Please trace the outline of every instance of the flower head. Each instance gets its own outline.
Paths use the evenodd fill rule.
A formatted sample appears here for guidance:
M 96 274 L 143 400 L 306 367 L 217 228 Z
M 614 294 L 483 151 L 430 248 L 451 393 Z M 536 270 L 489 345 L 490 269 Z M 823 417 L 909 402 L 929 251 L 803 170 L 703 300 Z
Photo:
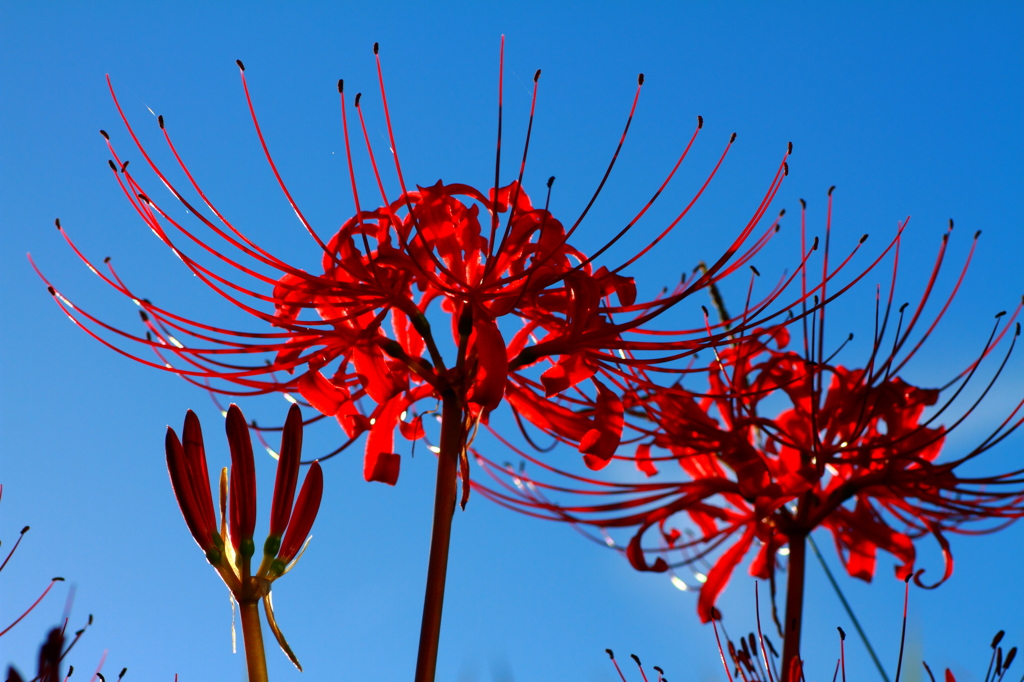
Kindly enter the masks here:
M 294 497 L 301 455 L 302 423 L 300 409 L 293 405 L 285 422 L 276 480 L 269 534 L 265 542 L 262 562 L 254 573 L 250 562 L 255 550 L 253 539 L 256 516 L 256 488 L 253 453 L 247 425 L 239 408 L 232 403 L 227 412 L 226 427 L 232 462 L 231 469 L 223 468 L 220 479 L 221 522 L 218 529 L 207 468 L 204 443 L 199 420 L 191 410 L 187 412 L 181 441 L 172 428 L 168 427 L 165 444 L 167 464 L 175 496 L 190 531 L 239 604 L 252 603 L 262 599 L 269 623 L 281 647 L 296 666 L 301 668 L 276 623 L 270 598 L 271 584 L 293 566 L 318 512 L 323 489 L 322 471 L 318 461 L 312 462 L 296 501 Z

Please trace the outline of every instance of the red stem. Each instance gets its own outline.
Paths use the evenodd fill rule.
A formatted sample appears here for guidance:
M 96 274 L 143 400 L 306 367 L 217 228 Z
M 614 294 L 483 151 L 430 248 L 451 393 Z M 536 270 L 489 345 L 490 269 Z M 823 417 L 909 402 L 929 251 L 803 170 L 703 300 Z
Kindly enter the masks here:
M 268 682 L 262 631 L 257 601 L 239 602 L 239 610 L 242 629 L 249 682 Z
M 431 543 L 416 671 L 415 682 L 434 682 L 435 674 L 452 523 L 456 502 L 457 469 L 462 441 L 463 416 L 461 402 L 451 394 L 443 398 L 441 434 L 436 484 Z
M 806 534 L 799 532 L 789 534 L 789 553 L 784 637 L 782 669 L 780 682 L 800 682 L 796 680 L 789 679 L 800 669 L 800 646 L 805 577 L 806 551 Z

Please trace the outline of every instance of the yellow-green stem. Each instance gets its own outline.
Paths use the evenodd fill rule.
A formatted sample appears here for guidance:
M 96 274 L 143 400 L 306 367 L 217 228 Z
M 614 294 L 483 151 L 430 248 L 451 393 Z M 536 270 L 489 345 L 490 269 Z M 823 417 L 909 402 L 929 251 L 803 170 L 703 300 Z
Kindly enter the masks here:
M 239 603 L 240 616 L 249 682 L 268 682 L 268 678 L 261 624 L 258 607 L 258 601 L 248 601 Z

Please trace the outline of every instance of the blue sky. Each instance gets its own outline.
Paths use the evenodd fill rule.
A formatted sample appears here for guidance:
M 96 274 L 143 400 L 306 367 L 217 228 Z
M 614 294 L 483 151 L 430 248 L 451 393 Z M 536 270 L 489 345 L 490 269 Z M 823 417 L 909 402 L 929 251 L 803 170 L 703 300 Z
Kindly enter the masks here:
M 589 197 L 618 138 L 640 71 L 647 81 L 621 161 L 593 213 L 581 247 L 597 246 L 635 212 L 658 185 L 702 114 L 706 125 L 675 189 L 651 215 L 643 234 L 654 235 L 737 131 L 738 141 L 713 185 L 676 236 L 633 273 L 648 294 L 722 250 L 760 199 L 789 140 L 796 151 L 775 207 L 796 211 L 798 197 L 808 199 L 810 224 L 820 232 L 827 188 L 836 184 L 833 243 L 849 249 L 865 231 L 875 249 L 908 214 L 900 295 L 918 296 L 949 217 L 956 220 L 950 262 L 962 260 L 975 230 L 984 231 L 971 272 L 946 320 L 906 376 L 921 385 L 934 385 L 977 353 L 995 312 L 1015 305 L 1022 291 L 1024 12 L 1016 4 L 882 3 L 826 9 L 811 3 L 546 4 L 260 3 L 130 3 L 4 4 L 0 11 L 0 386 L 1 538 L 7 547 L 25 523 L 33 528 L 0 579 L 0 628 L 55 574 L 77 585 L 73 620 L 98 619 L 73 657 L 86 670 L 109 648 L 108 672 L 128 666 L 130 680 L 243 679 L 243 658 L 231 655 L 228 594 L 192 542 L 173 501 L 163 465 L 162 430 L 194 407 L 204 422 L 213 463 L 227 462 L 216 410 L 204 393 L 105 350 L 66 321 L 27 264 L 27 251 L 62 289 L 109 322 L 134 329 L 137 311 L 90 275 L 51 226 L 57 216 L 91 258 L 113 257 L 121 275 L 159 302 L 199 318 L 218 312 L 170 253 L 143 227 L 111 177 L 100 127 L 125 151 L 129 144 L 104 84 L 109 72 L 128 115 L 157 146 L 155 113 L 162 114 L 203 188 L 252 236 L 311 268 L 318 259 L 262 161 L 233 62 L 242 59 L 274 157 L 311 221 L 327 233 L 350 215 L 335 84 L 342 77 L 349 92 L 365 91 L 372 135 L 382 136 L 371 45 L 380 41 L 403 170 L 413 181 L 488 184 L 493 165 L 498 44 L 506 34 L 506 127 L 510 149 L 522 142 L 533 71 L 544 69 L 526 186 L 539 199 L 547 176 L 558 176 L 554 213 L 575 216 Z M 456 518 L 438 678 L 446 680 L 612 680 L 604 647 L 664 667 L 670 679 L 720 679 L 711 630 L 697 624 L 694 596 L 675 590 L 664 577 L 638 574 L 618 555 L 587 542 L 567 528 L 515 516 L 477 497 Z M 358 453 L 325 465 L 326 495 L 310 549 L 298 568 L 274 587 L 278 618 L 312 679 L 407 679 L 413 673 L 432 496 L 433 459 L 406 459 L 397 487 L 363 483 Z M 912 592 L 908 680 L 921 673 L 917 659 L 980 680 L 991 635 L 1005 627 L 1009 644 L 1024 642 L 1023 525 L 992 537 L 955 537 L 956 575 L 939 590 Z M 884 556 L 873 585 L 841 580 L 893 674 L 903 591 Z M 851 630 L 818 565 L 810 564 L 805 651 L 814 680 L 829 677 L 836 657 L 835 625 Z M 0 660 L 28 668 L 44 629 L 59 618 L 66 592 L 54 592 L 32 616 L 0 641 Z M 979 416 L 949 440 L 951 453 L 978 440 L 1020 397 L 1024 365 L 1016 356 Z M 720 603 L 733 632 L 753 627 L 752 581 L 739 572 Z M 796 260 L 795 231 L 786 230 L 756 263 L 762 272 L 780 274 Z M 995 449 L 986 468 L 997 472 L 1024 466 L 1020 434 Z M 873 302 L 873 279 L 848 299 L 850 330 Z M 876 675 L 859 642 L 849 641 L 848 668 L 855 679 Z M 326 428 L 308 436 L 307 449 L 329 451 L 340 435 Z M 282 655 L 270 650 L 273 679 L 301 679 Z M 272 461 L 257 464 L 264 500 L 269 500 Z M 926 545 L 920 562 L 933 575 L 941 570 L 938 553 Z M 285 409 L 279 397 L 250 409 Z

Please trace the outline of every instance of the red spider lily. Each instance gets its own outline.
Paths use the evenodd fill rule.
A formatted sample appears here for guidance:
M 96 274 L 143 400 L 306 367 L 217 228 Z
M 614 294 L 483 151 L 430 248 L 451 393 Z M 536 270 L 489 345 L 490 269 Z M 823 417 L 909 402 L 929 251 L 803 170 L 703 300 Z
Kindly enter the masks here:
M 968 474 L 965 467 L 1021 425 L 1020 402 L 991 434 L 961 456 L 939 460 L 947 434 L 974 412 L 1004 367 L 1018 335 L 1020 306 L 1009 317 L 1001 313 L 978 358 L 938 389 L 922 389 L 899 376 L 945 314 L 965 274 L 970 255 L 950 295 L 924 333 L 913 340 L 945 256 L 947 233 L 921 300 L 910 314 L 905 304 L 893 320 L 894 267 L 888 302 L 879 305 L 871 353 L 863 367 L 855 370 L 832 361 L 838 350 L 826 355 L 824 339 L 827 304 L 837 296 L 826 291 L 830 276 L 825 252 L 825 276 L 812 295 L 823 303 L 799 314 L 805 331 L 803 354 L 785 350 L 790 338 L 786 326 L 768 327 L 717 346 L 714 361 L 705 367 L 708 389 L 696 394 L 676 384 L 665 388 L 638 371 L 624 392 L 625 442 L 636 443 L 635 452 L 611 457 L 632 462 L 649 479 L 643 482 L 609 481 L 544 469 L 569 476 L 573 486 L 546 484 L 480 459 L 500 485 L 484 492 L 500 503 L 541 517 L 605 529 L 632 528 L 634 533 L 623 551 L 637 570 L 663 572 L 684 565 L 705 565 L 697 611 L 704 622 L 711 621 L 715 602 L 737 565 L 756 547 L 750 573 L 774 581 L 778 553 L 789 554 L 782 679 L 789 680 L 799 653 L 806 540 L 815 528 L 828 528 L 849 575 L 868 581 L 874 576 L 878 549 L 897 558 L 896 577 L 914 577 L 919 586 L 934 587 L 948 579 L 953 569 L 948 533 L 992 532 L 1024 514 L 1024 469 L 986 476 Z M 582 418 L 600 413 L 598 401 L 579 394 L 572 403 L 523 392 L 519 404 L 523 417 L 561 441 L 580 447 Z M 1006 356 L 976 399 L 943 426 L 983 361 L 1008 334 L 1011 338 Z M 915 567 L 915 540 L 931 535 L 944 553 L 945 569 L 937 583 L 925 586 Z M 548 494 L 609 495 L 609 502 L 555 503 Z M 676 461 L 685 477 L 679 480 L 663 466 Z M 897 328 L 888 350 L 882 344 L 890 324 Z M 659 539 L 654 547 L 643 542 L 651 529 Z M 892 244 L 898 265 L 900 237 Z
M 697 194 L 655 238 L 618 267 L 594 267 L 593 261 L 633 229 L 672 179 L 703 125 L 701 120 L 681 155 L 651 199 L 604 246 L 588 257 L 569 243 L 608 180 L 637 107 L 642 76 L 624 130 L 605 173 L 584 210 L 568 227 L 548 212 L 552 177 L 543 209 L 535 206 L 522 186 L 533 121 L 533 104 L 516 180 L 500 183 L 501 81 L 495 182 L 485 192 L 463 183 L 408 187 L 399 162 L 378 56 L 377 61 L 383 110 L 400 190 L 389 197 L 378 170 L 358 94 L 354 103 L 380 195 L 379 208 L 363 209 L 352 160 L 343 82 L 338 87 L 355 215 L 325 242 L 308 222 L 279 175 L 257 121 L 241 61 L 239 67 L 253 121 L 268 162 L 286 198 L 317 247 L 323 274 L 315 274 L 283 261 L 251 240 L 214 206 L 181 159 L 160 116 L 160 129 L 186 181 L 199 198 L 196 202 L 154 162 L 117 105 L 130 135 L 151 171 L 210 235 L 204 236 L 174 219 L 171 208 L 153 198 L 107 139 L 115 179 L 146 224 L 201 281 L 234 306 L 271 327 L 269 331 L 239 331 L 182 317 L 135 294 L 110 266 L 102 274 L 64 233 L 74 251 L 107 283 L 139 305 L 148 330 L 144 338 L 124 332 L 87 313 L 50 285 L 55 300 L 75 323 L 115 351 L 215 392 L 234 396 L 281 392 L 320 413 L 312 421 L 334 416 L 349 439 L 336 453 L 365 433 L 364 478 L 394 485 L 401 466 L 394 442 L 395 426 L 411 442 L 426 438 L 423 414 L 441 412 L 435 519 L 417 680 L 432 679 L 452 513 L 459 477 L 464 506 L 470 489 L 467 447 L 476 430 L 502 402 L 542 385 L 549 396 L 590 384 L 599 404 L 597 416 L 580 425 L 580 449 L 594 469 L 610 461 L 621 440 L 624 407 L 617 393 L 622 367 L 664 365 L 754 328 L 760 312 L 785 288 L 781 284 L 732 328 L 706 336 L 703 329 L 652 338 L 651 321 L 683 300 L 733 273 L 749 261 L 777 231 L 778 221 L 762 221 L 788 170 L 788 149 L 764 197 L 729 248 L 709 267 L 652 301 L 637 302 L 636 284 L 621 271 L 641 258 L 681 222 L 726 158 L 735 134 Z M 233 504 L 232 546 L 245 550 L 252 530 L 243 526 L 248 511 Z M 229 270 L 227 276 L 199 261 L 181 245 L 190 243 Z M 129 349 L 134 343 L 154 351 L 158 360 L 148 360 Z M 189 523 L 194 535 L 211 535 L 198 517 Z M 449 344 L 437 332 L 451 328 Z M 528 377 L 548 363 L 540 377 Z M 534 79 L 535 103 L 539 70 Z
M 186 415 L 182 441 L 169 426 L 166 437 L 167 466 L 175 496 L 190 531 L 239 604 L 250 680 L 266 680 L 266 666 L 257 603 L 262 600 L 269 625 L 282 649 L 300 671 L 301 666 L 277 625 L 271 601 L 271 584 L 294 566 L 318 512 L 323 490 L 322 471 L 318 461 L 313 462 L 296 499 L 295 495 L 302 444 L 302 422 L 300 409 L 293 404 L 284 426 L 273 499 L 269 534 L 264 544 L 262 561 L 256 571 L 252 572 L 251 559 L 255 552 L 253 539 L 256 511 L 256 487 L 252 446 L 246 423 L 240 409 L 232 403 L 227 412 L 226 426 L 232 461 L 230 472 L 224 467 L 220 477 L 220 525 L 216 521 L 200 421 L 190 409 Z

